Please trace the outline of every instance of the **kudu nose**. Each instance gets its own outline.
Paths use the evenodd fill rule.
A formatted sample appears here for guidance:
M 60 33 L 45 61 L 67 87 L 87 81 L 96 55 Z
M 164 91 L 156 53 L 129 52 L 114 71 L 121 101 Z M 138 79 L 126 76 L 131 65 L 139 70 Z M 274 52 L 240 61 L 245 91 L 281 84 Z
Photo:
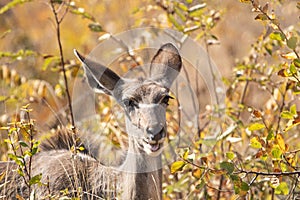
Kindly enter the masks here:
M 156 141 L 156 142 L 163 138 L 165 135 L 164 131 L 164 127 L 160 127 L 162 126 L 158 127 L 149 127 L 146 129 L 148 138 L 151 141 Z

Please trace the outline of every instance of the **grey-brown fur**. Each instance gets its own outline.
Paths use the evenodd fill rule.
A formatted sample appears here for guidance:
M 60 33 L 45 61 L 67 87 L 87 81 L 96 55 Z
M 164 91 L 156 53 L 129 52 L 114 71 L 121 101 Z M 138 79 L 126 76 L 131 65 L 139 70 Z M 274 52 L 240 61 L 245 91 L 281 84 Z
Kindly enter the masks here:
M 115 97 L 122 107 L 123 105 L 126 116 L 126 126 L 128 137 L 128 150 L 123 162 L 119 167 L 108 167 L 103 165 L 92 156 L 86 148 L 83 152 L 74 153 L 74 147 L 84 147 L 79 138 L 76 138 L 72 132 L 65 129 L 60 129 L 50 138 L 41 144 L 41 151 L 33 157 L 32 170 L 32 176 L 42 173 L 42 178 L 41 182 L 45 184 L 41 186 L 35 185 L 34 190 L 37 198 L 39 199 L 49 194 L 58 196 L 62 194 L 62 191 L 67 189 L 70 197 L 79 197 L 83 199 L 103 199 L 145 200 L 149 199 L 154 200 L 160 200 L 162 197 L 162 168 L 161 153 L 164 139 L 166 135 L 166 123 L 165 114 L 169 98 L 168 94 L 169 88 L 179 72 L 181 68 L 181 58 L 176 48 L 171 44 L 167 44 L 162 46 L 153 59 L 151 63 L 151 75 L 147 80 L 135 79 L 129 81 L 120 77 L 108 68 L 87 59 L 75 52 L 79 59 L 83 62 L 89 85 L 96 90 L 100 90 Z M 4 199 L 15 199 L 17 194 L 25 198 L 29 198 L 28 189 L 22 179 L 15 171 L 17 165 L 12 162 L 0 162 L 0 173 L 5 173 L 4 178 L 0 182 L 0 195 Z

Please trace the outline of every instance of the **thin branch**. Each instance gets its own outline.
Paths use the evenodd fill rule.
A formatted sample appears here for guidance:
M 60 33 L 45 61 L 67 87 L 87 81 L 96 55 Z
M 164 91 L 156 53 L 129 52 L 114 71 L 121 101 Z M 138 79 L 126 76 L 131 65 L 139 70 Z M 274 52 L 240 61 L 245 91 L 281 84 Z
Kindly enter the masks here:
M 69 89 L 68 82 L 66 73 L 64 57 L 63 52 L 61 40 L 60 25 L 64 18 L 68 10 L 68 6 L 60 19 L 58 16 L 58 13 L 55 7 L 55 1 L 51 0 L 50 1 L 50 3 L 53 15 L 54 15 L 56 26 L 56 35 L 59 48 L 60 56 L 61 63 L 62 67 L 64 82 L 66 89 L 66 93 L 68 101 L 70 114 L 71 118 L 71 123 L 74 128 L 75 126 L 75 122 L 72 108 L 72 104 Z
M 218 194 L 222 192 L 223 193 L 227 192 L 230 193 L 234 192 L 234 190 L 224 190 L 213 187 L 207 184 L 206 185 L 207 187 L 212 189 L 218 191 Z
M 237 174 L 243 173 L 248 174 L 254 174 L 258 176 L 283 176 L 298 175 L 296 174 L 300 175 L 300 171 L 286 172 L 263 172 L 253 171 L 249 171 L 241 169 L 234 173 Z
M 288 83 L 286 83 L 286 85 L 284 93 L 282 95 L 282 101 L 280 106 L 279 107 L 279 114 L 282 113 L 283 110 L 285 106 L 285 100 L 287 93 L 288 87 Z M 277 121 L 277 125 L 275 133 L 277 134 L 279 130 L 280 126 L 281 119 L 282 119 L 280 115 L 279 116 Z

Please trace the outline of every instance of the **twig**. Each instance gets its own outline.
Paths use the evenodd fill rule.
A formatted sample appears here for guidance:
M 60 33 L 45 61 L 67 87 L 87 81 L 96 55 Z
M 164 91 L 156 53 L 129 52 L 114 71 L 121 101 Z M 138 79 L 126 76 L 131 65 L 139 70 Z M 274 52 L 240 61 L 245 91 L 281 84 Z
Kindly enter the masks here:
M 248 174 L 254 174 L 258 176 L 283 176 L 298 175 L 296 174 L 300 175 L 300 171 L 286 172 L 264 172 L 252 171 L 248 171 L 241 169 L 234 173 L 237 174 L 243 173 Z
M 287 93 L 288 87 L 288 83 L 286 83 L 286 85 L 284 93 L 282 95 L 282 101 L 280 106 L 279 107 L 279 113 L 283 113 L 282 112 L 285 106 L 285 98 Z M 279 130 L 281 119 L 282 119 L 280 115 L 279 116 L 277 121 L 277 125 L 275 133 L 277 134 Z
M 220 193 L 225 193 L 226 192 L 231 193 L 235 191 L 233 190 L 224 190 L 213 187 L 207 184 L 206 185 L 207 187 L 212 189 L 218 191 L 218 195 Z M 222 177 L 223 177 L 223 176 L 222 175 Z
M 73 116 L 72 104 L 69 89 L 65 66 L 64 57 L 61 40 L 60 25 L 66 15 L 68 11 L 68 5 L 67 7 L 61 18 L 58 17 L 58 13 L 55 7 L 55 2 L 54 0 L 50 0 L 50 3 L 53 15 L 54 15 L 56 26 L 56 35 L 59 48 L 61 64 L 62 66 L 62 70 L 63 74 L 64 82 L 66 89 L 65 89 L 66 91 L 68 102 L 71 119 L 71 123 L 73 128 L 75 127 L 74 114 Z

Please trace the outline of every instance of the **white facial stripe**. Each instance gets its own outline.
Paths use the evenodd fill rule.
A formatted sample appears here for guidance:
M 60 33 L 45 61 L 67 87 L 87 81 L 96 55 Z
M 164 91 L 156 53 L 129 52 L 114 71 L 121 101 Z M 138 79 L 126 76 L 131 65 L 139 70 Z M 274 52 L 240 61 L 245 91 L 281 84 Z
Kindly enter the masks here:
M 147 104 L 139 103 L 138 106 L 140 108 L 151 108 L 156 107 L 161 105 L 158 104 L 153 104 L 155 103 Z

